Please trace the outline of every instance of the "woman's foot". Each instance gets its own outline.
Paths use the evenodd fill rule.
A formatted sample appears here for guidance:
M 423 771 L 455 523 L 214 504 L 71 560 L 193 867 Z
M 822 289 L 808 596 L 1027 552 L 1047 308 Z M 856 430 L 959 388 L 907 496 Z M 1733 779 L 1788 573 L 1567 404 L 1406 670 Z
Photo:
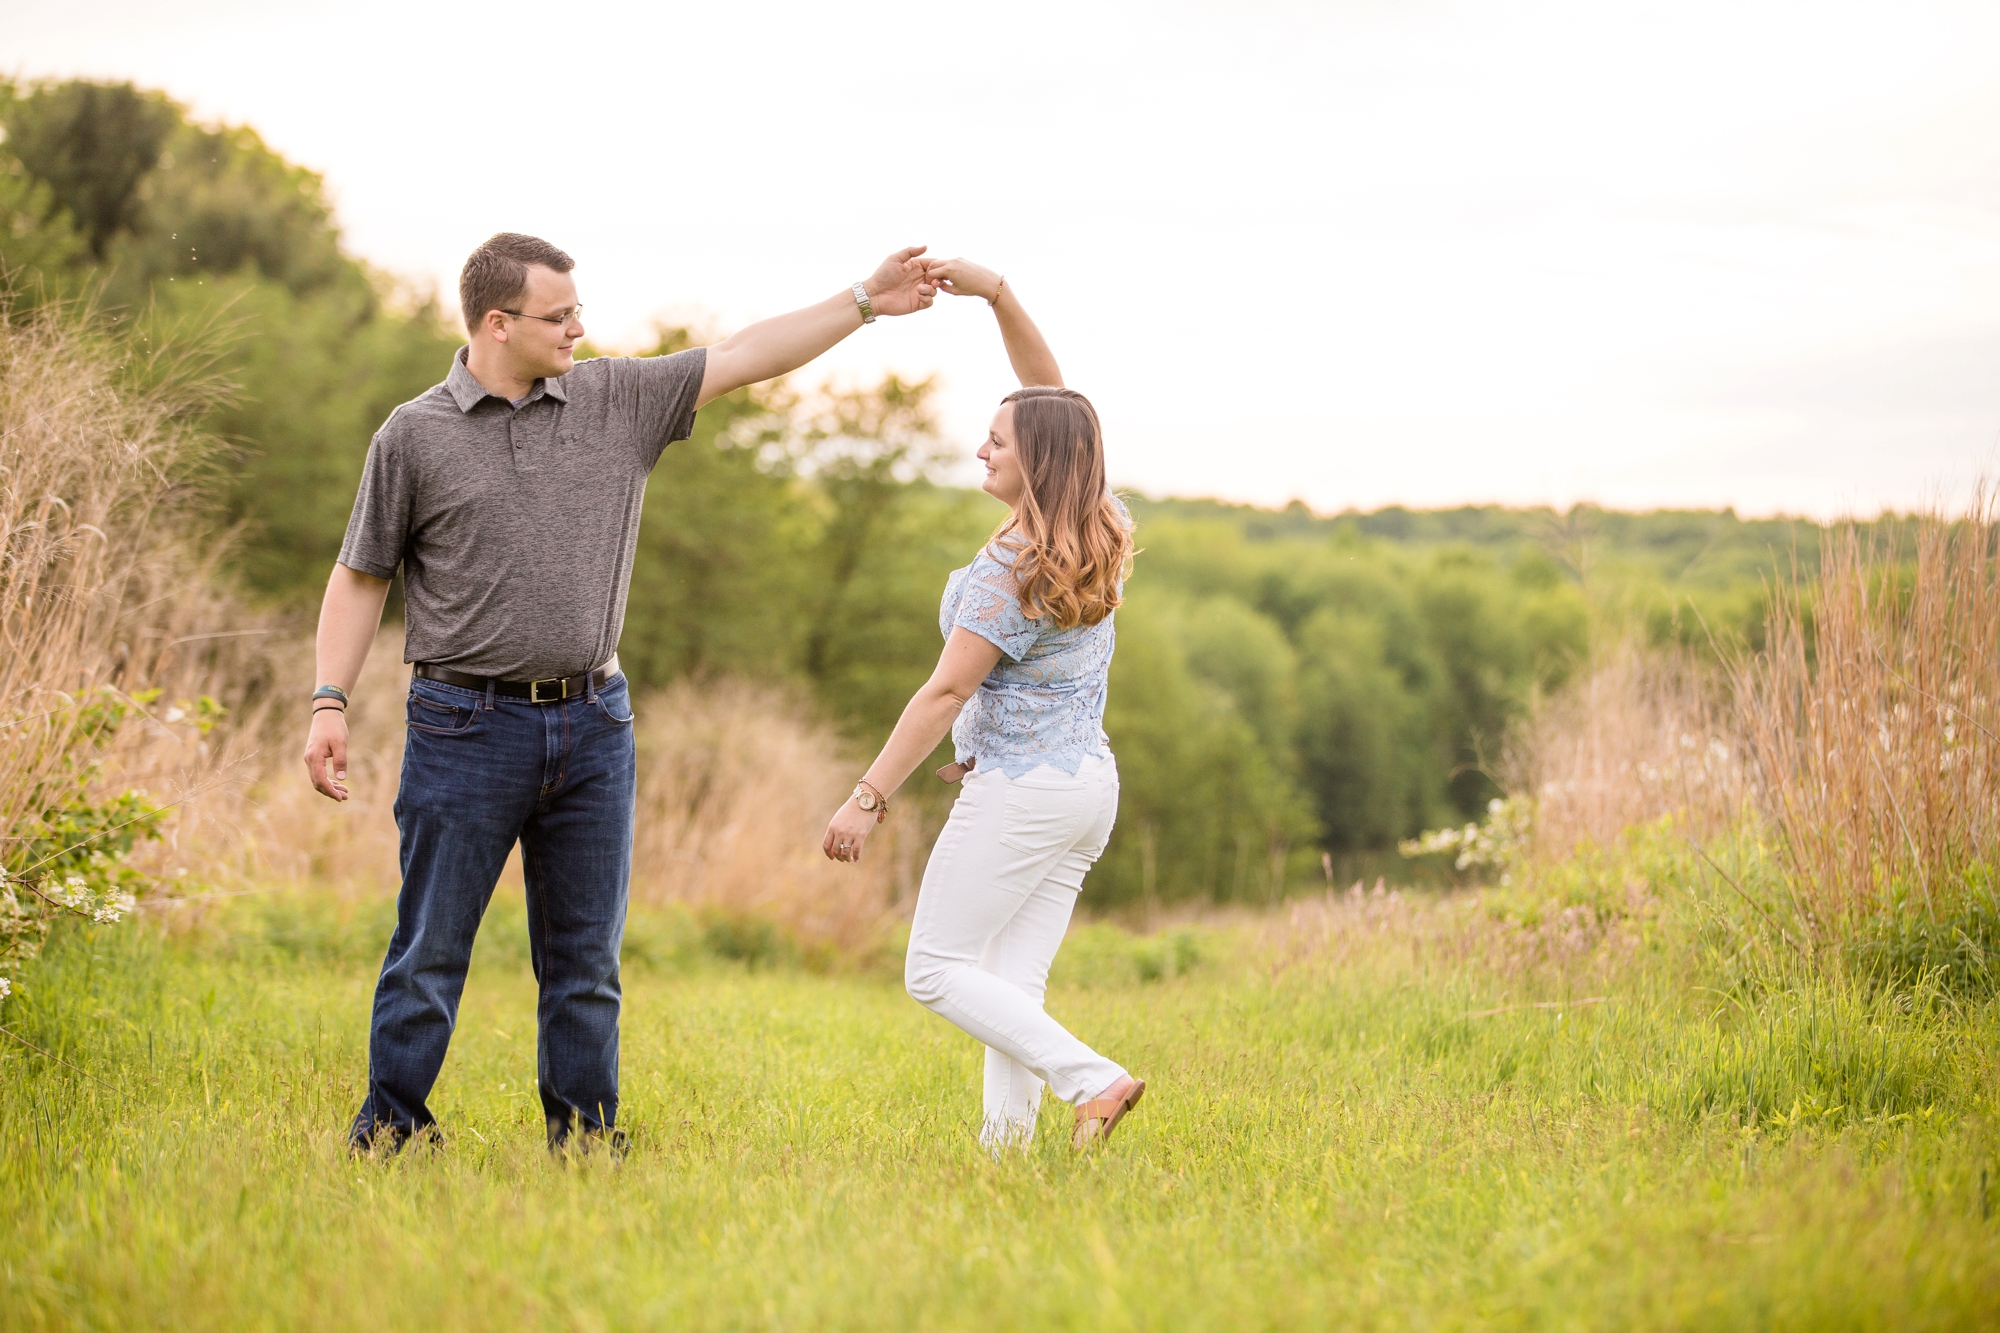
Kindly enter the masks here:
M 1076 1106 L 1073 1144 L 1080 1151 L 1102 1143 L 1127 1112 L 1137 1104 L 1145 1090 L 1145 1083 L 1128 1075 L 1123 1076 L 1097 1096 Z

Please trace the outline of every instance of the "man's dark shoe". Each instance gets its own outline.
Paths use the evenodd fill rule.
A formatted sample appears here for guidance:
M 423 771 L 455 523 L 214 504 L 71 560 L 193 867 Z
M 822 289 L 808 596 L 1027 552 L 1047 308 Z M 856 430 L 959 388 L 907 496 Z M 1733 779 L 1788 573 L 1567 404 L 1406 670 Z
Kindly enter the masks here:
M 348 1147 L 351 1156 L 386 1159 L 396 1155 L 414 1141 L 418 1147 L 436 1151 L 445 1147 L 445 1140 L 440 1128 L 435 1122 L 414 1128 L 399 1126 L 386 1122 L 368 1120 L 364 1117 L 357 1119 L 350 1132 Z
M 622 1161 L 627 1152 L 629 1141 L 624 1131 L 596 1126 L 584 1126 L 580 1117 L 567 1119 L 551 1116 L 548 1120 L 548 1145 L 550 1153 L 560 1158 L 589 1156 L 604 1152 L 614 1162 Z

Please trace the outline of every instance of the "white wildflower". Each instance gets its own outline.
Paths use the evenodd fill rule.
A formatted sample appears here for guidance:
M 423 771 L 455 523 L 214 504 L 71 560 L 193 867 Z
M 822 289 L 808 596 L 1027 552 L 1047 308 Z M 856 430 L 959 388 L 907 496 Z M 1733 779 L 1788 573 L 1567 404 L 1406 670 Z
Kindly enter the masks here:
M 1399 844 L 1399 850 L 1406 858 L 1433 854 L 1456 853 L 1454 865 L 1461 870 L 1482 866 L 1505 866 L 1515 860 L 1524 846 L 1532 825 L 1532 805 L 1529 801 L 1495 799 L 1489 803 L 1488 822 L 1430 831 Z

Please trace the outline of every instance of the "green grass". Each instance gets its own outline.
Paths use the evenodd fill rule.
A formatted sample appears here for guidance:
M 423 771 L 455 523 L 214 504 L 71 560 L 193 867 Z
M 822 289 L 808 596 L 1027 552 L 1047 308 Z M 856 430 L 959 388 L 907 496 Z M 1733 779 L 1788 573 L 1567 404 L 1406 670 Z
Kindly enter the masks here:
M 533 998 L 517 908 L 490 919 L 435 1106 L 451 1134 L 447 1148 L 384 1162 L 350 1160 L 341 1141 L 363 1080 L 365 1019 L 384 918 L 256 900 L 171 939 L 126 927 L 65 931 L 4 1011 L 6 1026 L 114 1086 L 108 1088 L 0 1037 L 0 1328 L 799 1329 L 1651 1327 L 1990 1328 L 2000 1308 L 2000 1134 L 1995 1131 L 1997 1009 L 1818 987 L 1730 999 L 1653 981 L 1641 964 L 1607 1004 L 1483 1013 L 1533 993 L 1387 933 L 1340 965 L 1278 967 L 1244 934 L 1209 931 L 1138 942 L 1105 925 L 1079 932 L 1051 991 L 1051 1010 L 1150 1080 L 1149 1097 L 1101 1155 L 1074 1157 L 1053 1106 L 1032 1152 L 995 1163 L 977 1149 L 977 1046 L 909 1001 L 890 976 L 835 976 L 717 961 L 696 924 L 666 916 L 635 920 L 624 1035 L 625 1162 L 550 1160 L 533 1091 Z

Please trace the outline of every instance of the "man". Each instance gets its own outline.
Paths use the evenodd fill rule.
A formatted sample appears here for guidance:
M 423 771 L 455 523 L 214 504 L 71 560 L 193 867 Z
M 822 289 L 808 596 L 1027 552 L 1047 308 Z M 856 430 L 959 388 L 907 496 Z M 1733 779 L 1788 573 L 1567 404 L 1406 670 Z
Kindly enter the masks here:
M 392 576 L 401 564 L 406 588 L 406 659 L 413 663 L 404 765 L 396 805 L 403 879 L 397 922 L 374 998 L 367 1093 L 349 1135 L 353 1148 L 394 1147 L 436 1125 L 426 1102 L 447 1050 L 475 934 L 504 862 L 517 840 L 522 848 L 533 966 L 540 987 L 538 1080 L 551 1146 L 615 1131 L 621 946 L 631 854 L 636 769 L 629 700 L 616 657 L 647 476 L 668 443 L 689 437 L 696 410 L 721 395 L 804 365 L 877 315 L 906 315 L 933 302 L 921 246 L 898 251 L 864 281 L 817 304 L 752 325 L 714 346 L 655 358 L 573 359 L 583 329 L 570 256 L 538 238 L 503 232 L 473 251 L 459 282 L 469 340 L 441 384 L 394 411 L 372 441 L 349 526 L 322 605 L 307 769 L 318 791 L 347 800 L 345 706 L 378 626 Z

